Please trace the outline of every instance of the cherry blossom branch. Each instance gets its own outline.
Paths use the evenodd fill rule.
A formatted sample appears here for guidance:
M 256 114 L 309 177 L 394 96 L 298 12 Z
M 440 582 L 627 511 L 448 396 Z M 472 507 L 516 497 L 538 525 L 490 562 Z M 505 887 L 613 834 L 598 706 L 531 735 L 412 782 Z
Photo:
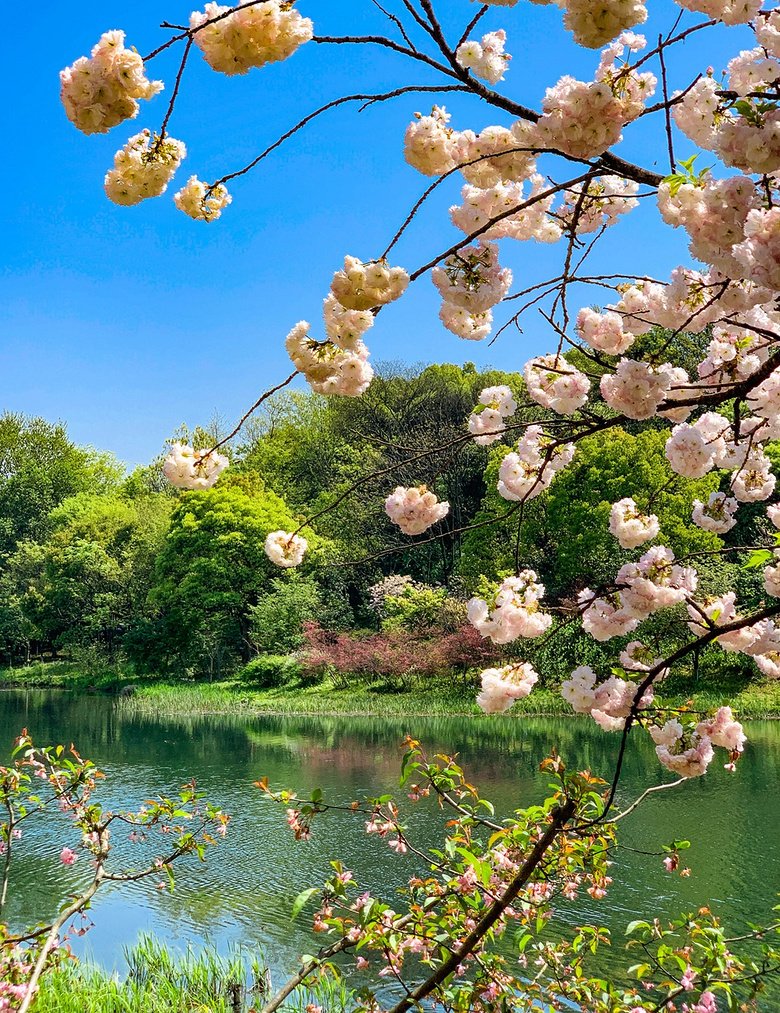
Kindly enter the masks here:
M 471 954 L 524 888 L 552 845 L 576 810 L 576 804 L 572 799 L 568 799 L 553 810 L 548 828 L 532 849 L 516 876 L 500 897 L 490 908 L 464 940 L 438 968 L 408 996 L 400 1000 L 388 1013 L 404 1013 L 427 997 L 454 972 L 467 956 Z
M 413 92 L 420 93 L 436 93 L 468 90 L 461 86 L 405 86 L 386 93 L 370 94 L 358 94 L 340 97 L 328 103 L 306 116 L 242 169 L 230 173 L 223 176 L 212 185 L 212 189 L 249 172 L 261 161 L 293 135 L 314 119 L 323 113 L 348 102 L 360 101 L 372 104 L 376 102 L 386 101 L 404 94 Z
M 207 453 L 211 454 L 227 443 L 236 436 L 250 416 L 259 408 L 261 404 L 273 395 L 288 385 L 298 375 L 298 370 L 295 370 L 288 378 L 262 394 L 258 400 L 245 412 L 232 432 L 214 445 Z

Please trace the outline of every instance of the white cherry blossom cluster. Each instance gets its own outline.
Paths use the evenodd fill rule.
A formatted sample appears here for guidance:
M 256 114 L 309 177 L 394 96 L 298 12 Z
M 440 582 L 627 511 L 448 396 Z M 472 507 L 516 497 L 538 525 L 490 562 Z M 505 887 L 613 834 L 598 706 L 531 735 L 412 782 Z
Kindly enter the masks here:
M 454 169 L 459 161 L 459 136 L 448 124 L 451 118 L 445 107 L 434 105 L 430 115 L 415 113 L 415 118 L 407 128 L 404 141 L 404 155 L 406 162 L 426 176 L 442 175 Z
M 137 51 L 124 48 L 125 32 L 115 30 L 103 34 L 92 50 L 90 58 L 82 57 L 60 72 L 61 100 L 69 120 L 85 134 L 104 133 L 125 120 L 137 116 L 139 109 L 138 99 L 150 99 L 163 89 L 162 81 L 148 81 L 143 61 Z
M 347 309 L 330 293 L 324 301 L 323 308 L 324 328 L 328 339 L 340 348 L 346 351 L 359 352 L 364 347 L 361 340 L 364 333 L 373 326 L 375 318 L 371 310 L 361 310 Z
M 336 300 L 345 308 L 351 310 L 367 310 L 387 304 L 399 298 L 409 285 L 409 276 L 402 267 L 389 267 L 385 261 L 381 260 L 365 263 L 349 255 L 345 257 L 344 268 L 336 272 L 331 283 L 331 291 Z
M 519 638 L 533 638 L 542 635 L 552 623 L 552 616 L 540 610 L 540 602 L 545 593 L 545 586 L 539 583 L 534 570 L 523 570 L 518 576 L 505 578 L 489 602 L 476 596 L 468 602 L 468 619 L 481 635 L 496 644 L 507 644 Z
M 468 130 L 457 135 L 457 162 L 464 177 L 471 184 L 484 188 L 507 182 L 518 182 L 529 178 L 534 174 L 536 165 L 536 151 L 540 146 L 539 135 L 535 124 L 526 120 L 518 120 L 509 128 L 498 126 L 487 126 L 478 135 Z
M 614 224 L 620 216 L 634 209 L 639 203 L 635 196 L 640 187 L 636 182 L 618 177 L 597 178 L 577 185 L 565 191 L 565 202 L 556 212 L 557 219 L 569 230 L 573 229 L 577 235 L 592 233 Z
M 508 64 L 511 60 L 511 56 L 505 53 L 506 34 L 503 29 L 483 35 L 480 43 L 475 40 L 468 40 L 462 43 L 456 50 L 456 59 L 460 66 L 473 72 L 474 76 L 486 81 L 493 86 L 503 79 Z
M 435 494 L 424 485 L 417 487 L 405 487 L 399 486 L 385 499 L 385 510 L 390 520 L 400 528 L 403 533 L 410 535 L 421 534 L 449 514 L 449 502 L 439 501 Z
M 624 32 L 618 39 L 604 50 L 594 81 L 590 83 L 579 81 L 567 75 L 561 78 L 554 87 L 548 89 L 542 103 L 543 114 L 537 125 L 542 146 L 553 148 L 575 158 L 593 159 L 621 140 L 623 126 L 637 118 L 644 109 L 644 102 L 654 94 L 656 79 L 651 72 L 637 73 L 625 67 L 616 68 L 615 62 L 623 53 L 626 46 L 633 51 L 645 45 L 644 37 Z
M 699 528 L 719 534 L 727 533 L 736 524 L 737 500 L 723 492 L 712 492 L 706 504 L 696 498 L 693 502 L 692 520 Z
M 473 315 L 484 314 L 504 298 L 512 282 L 512 272 L 507 268 L 502 268 L 498 262 L 498 249 L 494 243 L 481 242 L 475 245 L 464 247 L 447 259 L 442 266 L 435 267 L 432 272 L 432 280 L 442 296 L 443 302 Z M 446 326 L 450 316 L 441 312 L 440 317 Z
M 107 173 L 104 182 L 105 192 L 111 201 L 122 206 L 134 206 L 145 199 L 162 195 L 186 154 L 186 148 L 183 143 L 167 135 L 161 138 L 146 129 L 129 139 L 125 146 L 114 155 L 114 168 Z
M 279 530 L 268 534 L 265 541 L 264 550 L 268 558 L 276 565 L 286 568 L 297 566 L 301 564 L 308 546 L 307 540 L 302 536 Z
M 762 6 L 763 0 L 675 0 L 678 4 L 688 10 L 699 12 L 710 18 L 723 21 L 727 25 L 745 24 L 753 19 Z
M 729 750 L 728 769 L 734 769 L 734 760 L 743 752 L 746 739 L 742 725 L 734 720 L 730 707 L 721 707 L 712 718 L 698 723 L 694 728 L 685 730 L 678 719 L 671 719 L 662 726 L 651 726 L 648 731 L 656 744 L 656 753 L 662 765 L 679 776 L 689 778 L 704 775 L 714 755 L 713 745 Z
M 223 209 L 233 201 L 225 186 L 220 184 L 213 187 L 209 187 L 195 176 L 191 176 L 185 186 L 174 195 L 174 201 L 177 207 L 194 220 L 210 222 L 219 218 Z
M 690 251 L 692 256 L 718 269 L 728 276 L 738 278 L 743 276 L 745 270 L 732 253 L 732 248 L 745 239 L 744 231 L 749 212 L 759 205 L 759 197 L 755 183 L 745 176 L 736 176 L 723 180 L 714 180 L 708 175 L 701 186 L 685 183 L 672 195 L 672 187 L 667 182 L 660 185 L 658 196 L 658 205 L 663 220 L 674 227 L 683 226 L 690 237 Z
M 211 69 L 228 75 L 246 74 L 250 69 L 286 59 L 313 36 L 313 22 L 303 17 L 286 0 L 268 0 L 256 4 L 249 0 L 240 0 L 233 8 L 219 5 L 213 2 L 207 3 L 203 12 L 192 12 L 190 19 L 190 29 L 194 31 L 192 37 Z
M 562 355 L 551 354 L 535 358 L 526 363 L 523 372 L 529 395 L 539 404 L 560 414 L 571 415 L 586 403 L 591 384 L 586 375 L 568 363 Z
M 483 239 L 490 240 L 509 238 L 521 241 L 532 240 L 547 243 L 556 242 L 562 235 L 561 226 L 549 213 L 554 200 L 553 193 L 536 200 L 550 185 L 539 175 L 532 175 L 529 189 L 521 182 L 500 183 L 485 189 L 466 184 L 461 191 L 463 203 L 449 208 L 450 217 L 454 225 L 468 235 L 481 229 L 494 219 L 504 215 L 483 233 Z
M 210 488 L 215 484 L 220 474 L 229 466 L 229 458 L 215 451 L 201 450 L 194 450 L 191 446 L 176 442 L 171 445 L 171 452 L 166 458 L 162 469 L 165 477 L 174 487 L 193 490 L 202 490 Z
M 472 413 L 468 420 L 468 430 L 475 438 L 474 442 L 480 445 L 489 445 L 500 439 L 506 430 L 504 423 L 506 419 L 514 415 L 517 409 L 517 404 L 509 387 L 505 385 L 498 385 L 482 389 L 479 398 L 479 403 L 485 406 L 482 411 Z
M 674 367 L 668 363 L 655 367 L 645 362 L 622 357 L 614 374 L 605 374 L 600 381 L 600 389 L 605 400 L 610 407 L 632 419 L 643 420 L 654 416 L 673 384 L 680 386 L 688 384 L 689 379 L 682 367 Z
M 639 510 L 633 498 L 620 499 L 612 505 L 610 513 L 609 530 L 623 548 L 630 549 L 653 539 L 658 535 L 660 528 L 658 517 L 654 514 L 645 514 Z
M 573 33 L 574 40 L 577 44 L 587 48 L 594 49 L 612 41 L 624 31 L 647 21 L 647 8 L 638 0 L 606 0 L 595 5 L 591 0 L 566 0 L 564 12 L 564 26 Z
M 527 697 L 531 692 L 539 677 L 530 664 L 523 663 L 487 669 L 481 673 L 481 690 L 476 699 L 477 705 L 486 713 L 499 713 L 508 710 L 516 700 Z
M 541 426 L 530 426 L 516 445 L 516 450 L 505 455 L 499 468 L 497 490 L 502 497 L 510 501 L 529 500 L 535 498 L 549 487 L 556 474 L 574 460 L 575 447 L 572 443 L 555 447 L 552 440 L 544 436 Z
M 775 565 L 769 565 L 764 568 L 763 573 L 763 585 L 766 593 L 773 597 L 780 598 L 780 565 L 777 565 L 778 561 L 777 552 L 775 552 Z
M 606 731 L 615 731 L 623 729 L 636 699 L 638 684 L 613 675 L 603 682 L 596 685 L 597 674 L 588 666 L 581 666 L 573 671 L 569 679 L 564 681 L 561 686 L 561 695 L 577 713 L 588 714 Z M 638 709 L 646 708 L 652 703 L 654 695 L 652 685 L 643 694 L 636 705 Z
M 439 318 L 444 326 L 457 336 L 467 340 L 482 340 L 491 333 L 493 319 L 491 309 L 481 313 L 472 313 L 462 307 L 443 301 L 439 311 Z
M 318 342 L 308 337 L 310 323 L 301 320 L 290 332 L 285 341 L 285 346 L 294 365 L 304 376 L 316 393 L 353 397 L 360 396 L 368 387 L 374 375 L 368 361 L 369 351 L 359 338 L 348 350 L 340 347 L 333 341 Z

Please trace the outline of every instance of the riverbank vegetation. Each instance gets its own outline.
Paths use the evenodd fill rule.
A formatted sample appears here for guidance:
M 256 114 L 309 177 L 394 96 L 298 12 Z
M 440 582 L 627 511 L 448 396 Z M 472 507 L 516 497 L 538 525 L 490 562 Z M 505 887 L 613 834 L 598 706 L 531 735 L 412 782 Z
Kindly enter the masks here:
M 687 524 L 691 501 L 714 490 L 716 478 L 667 480 L 663 429 L 617 427 L 582 441 L 576 460 L 543 495 L 526 504 L 522 528 L 489 523 L 507 507 L 495 491 L 498 466 L 512 434 L 490 447 L 462 444 L 447 471 L 440 474 L 425 452 L 459 437 L 483 387 L 503 382 L 522 395 L 522 376 L 476 368 L 468 364 L 409 368 L 387 365 L 362 399 L 338 399 L 293 390 L 271 398 L 239 439 L 227 445 L 232 465 L 210 492 L 180 492 L 163 481 L 160 458 L 129 473 L 111 455 L 72 443 L 63 424 L 8 413 L 0 418 L 0 657 L 6 683 L 59 685 L 114 688 L 142 681 L 138 699 L 184 699 L 198 681 L 232 688 L 196 693 L 197 699 L 250 700 L 257 710 L 319 709 L 323 697 L 339 712 L 388 712 L 392 699 L 425 697 L 424 713 L 455 707 L 470 712 L 476 673 L 520 658 L 517 645 L 496 646 L 468 624 L 468 598 L 486 593 L 519 562 L 537 570 L 555 618 L 555 629 L 523 653 L 541 675 L 529 710 L 550 713 L 550 695 L 578 664 L 608 671 L 611 652 L 569 621 L 584 581 L 596 588 L 618 570 L 626 555 L 608 529 L 610 503 L 628 494 L 659 517 L 661 542 L 754 606 L 763 598 L 759 569 L 746 568 L 748 553 L 696 554 L 756 542 L 769 525 L 760 503 L 743 505 L 737 525 L 723 537 Z M 742 693 L 752 712 L 775 713 L 774 694 L 748 657 L 709 646 L 677 667 L 673 697 Z M 424 481 L 452 507 L 436 539 L 402 537 L 377 505 L 396 483 Z M 307 563 L 293 571 L 279 571 L 262 551 L 266 534 L 275 529 L 293 530 L 309 517 Z M 688 636 L 683 610 L 644 625 L 658 657 L 670 655 Z M 208 447 L 224 435 L 218 419 L 171 436 Z M 667 338 L 667 355 L 682 360 L 706 335 Z M 544 415 L 539 406 L 524 409 L 526 423 Z M 182 686 L 178 693 L 157 683 L 159 679 Z

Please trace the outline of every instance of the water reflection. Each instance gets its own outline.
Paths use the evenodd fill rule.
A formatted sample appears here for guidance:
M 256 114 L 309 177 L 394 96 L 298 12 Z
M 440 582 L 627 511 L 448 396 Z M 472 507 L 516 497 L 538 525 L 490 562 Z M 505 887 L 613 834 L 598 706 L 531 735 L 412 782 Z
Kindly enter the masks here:
M 268 716 L 253 719 L 216 716 L 154 718 L 133 713 L 105 698 L 38 692 L 0 693 L 0 755 L 7 756 L 14 736 L 25 726 L 39 743 L 72 742 L 107 773 L 111 805 L 138 805 L 150 792 L 169 791 L 192 775 L 211 799 L 233 815 L 228 838 L 203 866 L 191 861 L 173 896 L 146 885 L 99 895 L 90 913 L 98 928 L 85 938 L 94 956 L 109 967 L 116 965 L 121 946 L 133 942 L 140 930 L 152 930 L 168 940 L 261 943 L 277 978 L 295 967 L 298 954 L 312 945 L 305 921 L 288 921 L 292 897 L 328 874 L 330 861 L 340 856 L 359 880 L 391 897 L 419 863 L 412 855 L 396 857 L 380 839 L 357 834 L 348 820 L 330 815 L 322 819 L 312 841 L 296 843 L 286 829 L 281 812 L 263 799 L 251 783 L 266 775 L 272 785 L 307 790 L 320 785 L 331 798 L 350 799 L 365 792 L 379 795 L 397 786 L 401 739 L 411 732 L 431 751 L 457 752 L 469 777 L 503 814 L 544 798 L 549 778 L 537 768 L 553 744 L 570 766 L 587 767 L 606 778 L 614 767 L 619 738 L 601 733 L 589 721 L 555 718 L 410 718 L 404 719 Z M 616 943 L 608 959 L 623 965 L 627 958 L 620 945 L 625 924 L 639 915 L 668 917 L 709 904 L 739 933 L 751 922 L 769 921 L 780 885 L 780 860 L 775 845 L 780 828 L 776 773 L 780 765 L 780 722 L 752 722 L 746 756 L 734 775 L 714 766 L 710 775 L 653 798 L 623 826 L 621 843 L 639 851 L 656 851 L 675 837 L 689 839 L 694 846 L 684 857 L 694 872 L 688 880 L 664 873 L 660 859 L 621 850 L 612 871 L 614 883 L 606 902 L 586 900 L 561 907 L 558 917 L 571 924 L 598 921 L 612 928 Z M 62 842 L 42 826 L 32 833 L 20 858 L 9 915 L 11 922 L 31 921 L 54 909 L 63 871 L 57 856 Z M 629 801 L 660 776 L 651 741 L 638 734 L 630 742 L 619 799 Z M 403 814 L 423 847 L 438 842 L 445 817 L 434 806 L 406 804 Z M 85 873 L 77 866 L 70 870 L 75 885 Z

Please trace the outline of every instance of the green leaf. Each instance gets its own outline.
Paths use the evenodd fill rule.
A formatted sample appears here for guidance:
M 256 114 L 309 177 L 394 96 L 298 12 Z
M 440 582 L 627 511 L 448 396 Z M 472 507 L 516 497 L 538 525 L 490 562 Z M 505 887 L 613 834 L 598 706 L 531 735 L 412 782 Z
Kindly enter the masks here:
M 751 553 L 746 563 L 744 564 L 743 569 L 749 569 L 763 566 L 773 561 L 775 557 L 772 551 L 768 549 L 759 549 Z
M 292 907 L 291 920 L 295 919 L 309 900 L 313 896 L 319 892 L 319 888 L 309 888 L 300 893 L 295 899 Z

